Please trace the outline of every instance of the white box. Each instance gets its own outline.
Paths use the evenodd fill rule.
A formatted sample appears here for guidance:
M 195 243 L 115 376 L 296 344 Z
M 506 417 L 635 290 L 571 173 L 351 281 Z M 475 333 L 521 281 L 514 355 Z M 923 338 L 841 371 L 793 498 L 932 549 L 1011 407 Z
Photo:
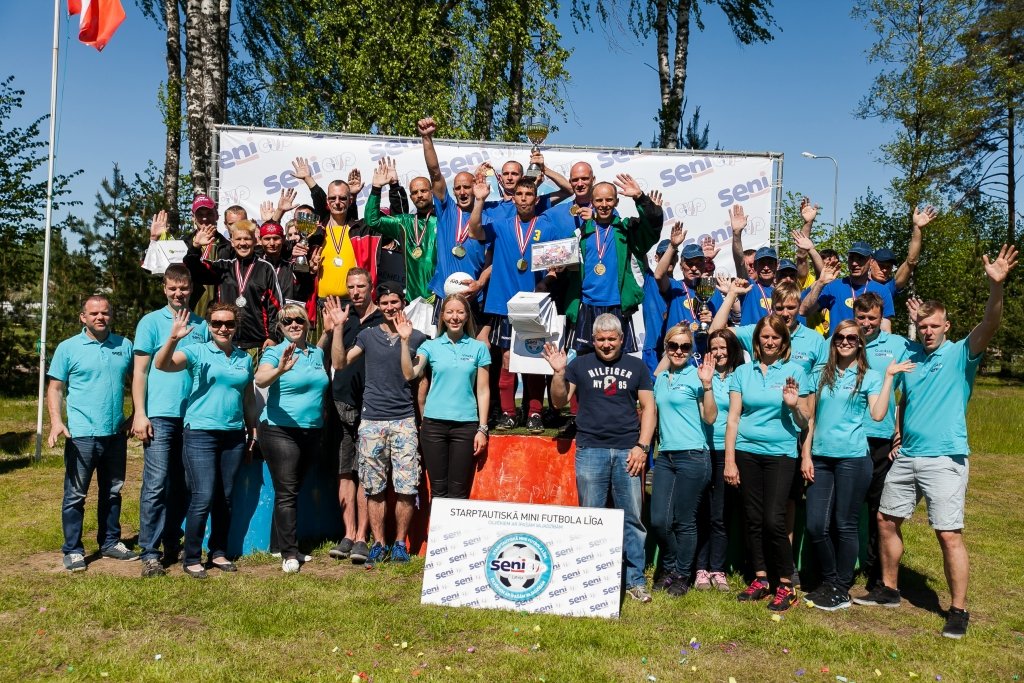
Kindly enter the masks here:
M 556 314 L 554 303 L 548 294 L 544 292 L 519 292 L 508 301 L 507 307 L 509 321 L 513 328 L 522 335 L 529 335 L 542 336 L 549 333 L 552 319 Z
M 169 265 L 182 263 L 187 250 L 187 245 L 182 240 L 159 240 L 150 242 L 141 267 L 155 275 L 163 275 Z
M 549 328 L 543 335 L 527 334 L 520 335 L 517 330 L 513 328 L 511 342 L 509 364 L 509 372 L 514 373 L 554 375 L 550 365 L 543 357 L 542 352 L 545 343 L 551 343 L 561 349 L 565 328 L 565 317 L 556 315 L 552 320 Z

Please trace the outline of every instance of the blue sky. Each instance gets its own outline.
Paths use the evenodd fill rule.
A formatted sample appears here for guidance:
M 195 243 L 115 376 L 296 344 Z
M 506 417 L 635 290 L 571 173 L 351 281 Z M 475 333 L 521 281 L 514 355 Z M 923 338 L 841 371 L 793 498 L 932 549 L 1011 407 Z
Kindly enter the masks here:
M 691 34 L 686 93 L 691 107 L 699 103 L 704 121 L 711 123 L 711 139 L 727 150 L 784 152 L 784 189 L 808 194 L 822 206 L 822 219 L 831 219 L 834 170 L 831 161 L 802 159 L 803 150 L 836 157 L 840 168 L 838 212 L 840 219 L 849 214 L 854 200 L 870 187 L 884 191 L 893 171 L 879 162 L 878 147 L 891 136 L 891 129 L 876 121 L 857 119 L 853 113 L 879 68 L 866 62 L 865 53 L 875 38 L 868 28 L 849 17 L 849 3 L 779 0 L 774 15 L 781 29 L 772 43 L 744 47 L 733 37 L 720 10 L 704 8 L 705 31 Z M 57 171 L 85 170 L 73 183 L 73 196 L 86 204 L 75 212 L 91 217 L 95 192 L 116 161 L 127 174 L 141 170 L 150 158 L 162 165 L 164 132 L 155 94 L 165 74 L 162 32 L 139 12 L 133 0 L 122 0 L 128 17 L 102 54 L 77 42 L 77 19 L 61 18 Z M 572 80 L 562 86 L 568 120 L 548 140 L 553 144 L 633 147 L 639 139 L 648 147 L 653 135 L 659 94 L 653 40 L 639 42 L 631 33 L 601 29 L 576 34 L 566 3 L 558 20 L 566 46 L 574 51 L 567 66 Z M 48 112 L 52 43 L 52 3 L 46 0 L 0 3 L 0 40 L 6 56 L 0 76 L 15 75 L 15 86 L 27 92 L 18 124 Z

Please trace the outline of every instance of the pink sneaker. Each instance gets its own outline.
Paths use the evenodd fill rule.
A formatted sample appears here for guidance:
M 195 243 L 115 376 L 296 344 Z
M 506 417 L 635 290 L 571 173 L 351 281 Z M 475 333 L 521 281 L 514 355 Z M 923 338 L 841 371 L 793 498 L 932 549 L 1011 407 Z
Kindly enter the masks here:
M 696 579 L 693 585 L 694 588 L 698 590 L 711 590 L 711 574 L 706 570 L 701 569 L 696 572 Z
M 715 589 L 721 592 L 729 592 L 730 588 L 726 576 L 724 572 L 710 572 L 710 583 Z

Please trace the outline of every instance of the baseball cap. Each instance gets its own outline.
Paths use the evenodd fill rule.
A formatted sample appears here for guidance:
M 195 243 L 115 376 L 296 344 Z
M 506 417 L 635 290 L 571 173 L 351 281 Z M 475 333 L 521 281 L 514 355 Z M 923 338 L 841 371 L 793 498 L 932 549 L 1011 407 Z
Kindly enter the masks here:
M 898 261 L 898 259 L 894 253 L 890 249 L 882 247 L 876 250 L 873 254 L 874 260 L 878 262 L 890 262 L 894 263 Z
M 867 257 L 871 257 L 874 251 L 869 243 L 862 241 L 855 241 L 848 250 L 848 254 L 856 254 Z
M 404 300 L 405 298 L 405 290 L 404 286 L 397 282 L 393 281 L 385 281 L 378 284 L 376 288 L 377 299 L 390 294 L 396 294 Z
M 756 262 L 762 259 L 769 258 L 777 261 L 778 259 L 777 251 L 773 248 L 769 246 L 765 246 L 758 249 L 755 254 L 755 262 Z
M 284 235 L 284 231 L 281 225 L 274 221 L 266 221 L 259 227 L 259 236 L 262 237 L 270 235 Z
M 703 258 L 704 254 L 702 249 L 697 243 L 692 243 L 684 246 L 682 253 L 682 258 L 685 260 L 697 258 Z
M 655 251 L 656 255 L 660 257 L 667 251 L 670 245 L 670 241 L 667 239 L 665 239 L 658 243 Z
M 192 206 L 192 212 L 194 213 L 199 209 L 204 208 L 216 210 L 216 205 L 213 199 L 205 194 L 196 194 Z
M 789 259 L 783 259 L 779 261 L 777 271 L 790 270 L 797 271 L 797 266 L 795 262 Z

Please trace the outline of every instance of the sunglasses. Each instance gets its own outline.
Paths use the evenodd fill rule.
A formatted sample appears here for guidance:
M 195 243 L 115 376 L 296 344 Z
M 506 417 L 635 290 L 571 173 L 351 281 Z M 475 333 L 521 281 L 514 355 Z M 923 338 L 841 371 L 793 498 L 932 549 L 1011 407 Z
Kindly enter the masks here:
M 683 343 L 681 344 L 673 342 L 665 342 L 665 350 L 670 353 L 688 353 L 692 350 L 693 346 L 691 343 Z
M 850 334 L 846 335 L 834 334 L 833 337 L 833 343 L 837 345 L 841 342 L 844 341 L 849 344 L 854 345 L 859 345 L 860 341 L 860 336 L 855 334 Z
M 299 317 L 289 317 L 280 319 L 280 324 L 283 326 L 289 326 L 297 322 L 301 324 L 305 325 L 307 321 L 303 318 Z
M 346 201 L 350 198 L 347 196 L 328 196 L 327 199 L 330 202 Z
M 208 325 L 213 328 L 220 328 L 235 329 L 236 325 L 236 321 L 232 320 L 211 320 Z

